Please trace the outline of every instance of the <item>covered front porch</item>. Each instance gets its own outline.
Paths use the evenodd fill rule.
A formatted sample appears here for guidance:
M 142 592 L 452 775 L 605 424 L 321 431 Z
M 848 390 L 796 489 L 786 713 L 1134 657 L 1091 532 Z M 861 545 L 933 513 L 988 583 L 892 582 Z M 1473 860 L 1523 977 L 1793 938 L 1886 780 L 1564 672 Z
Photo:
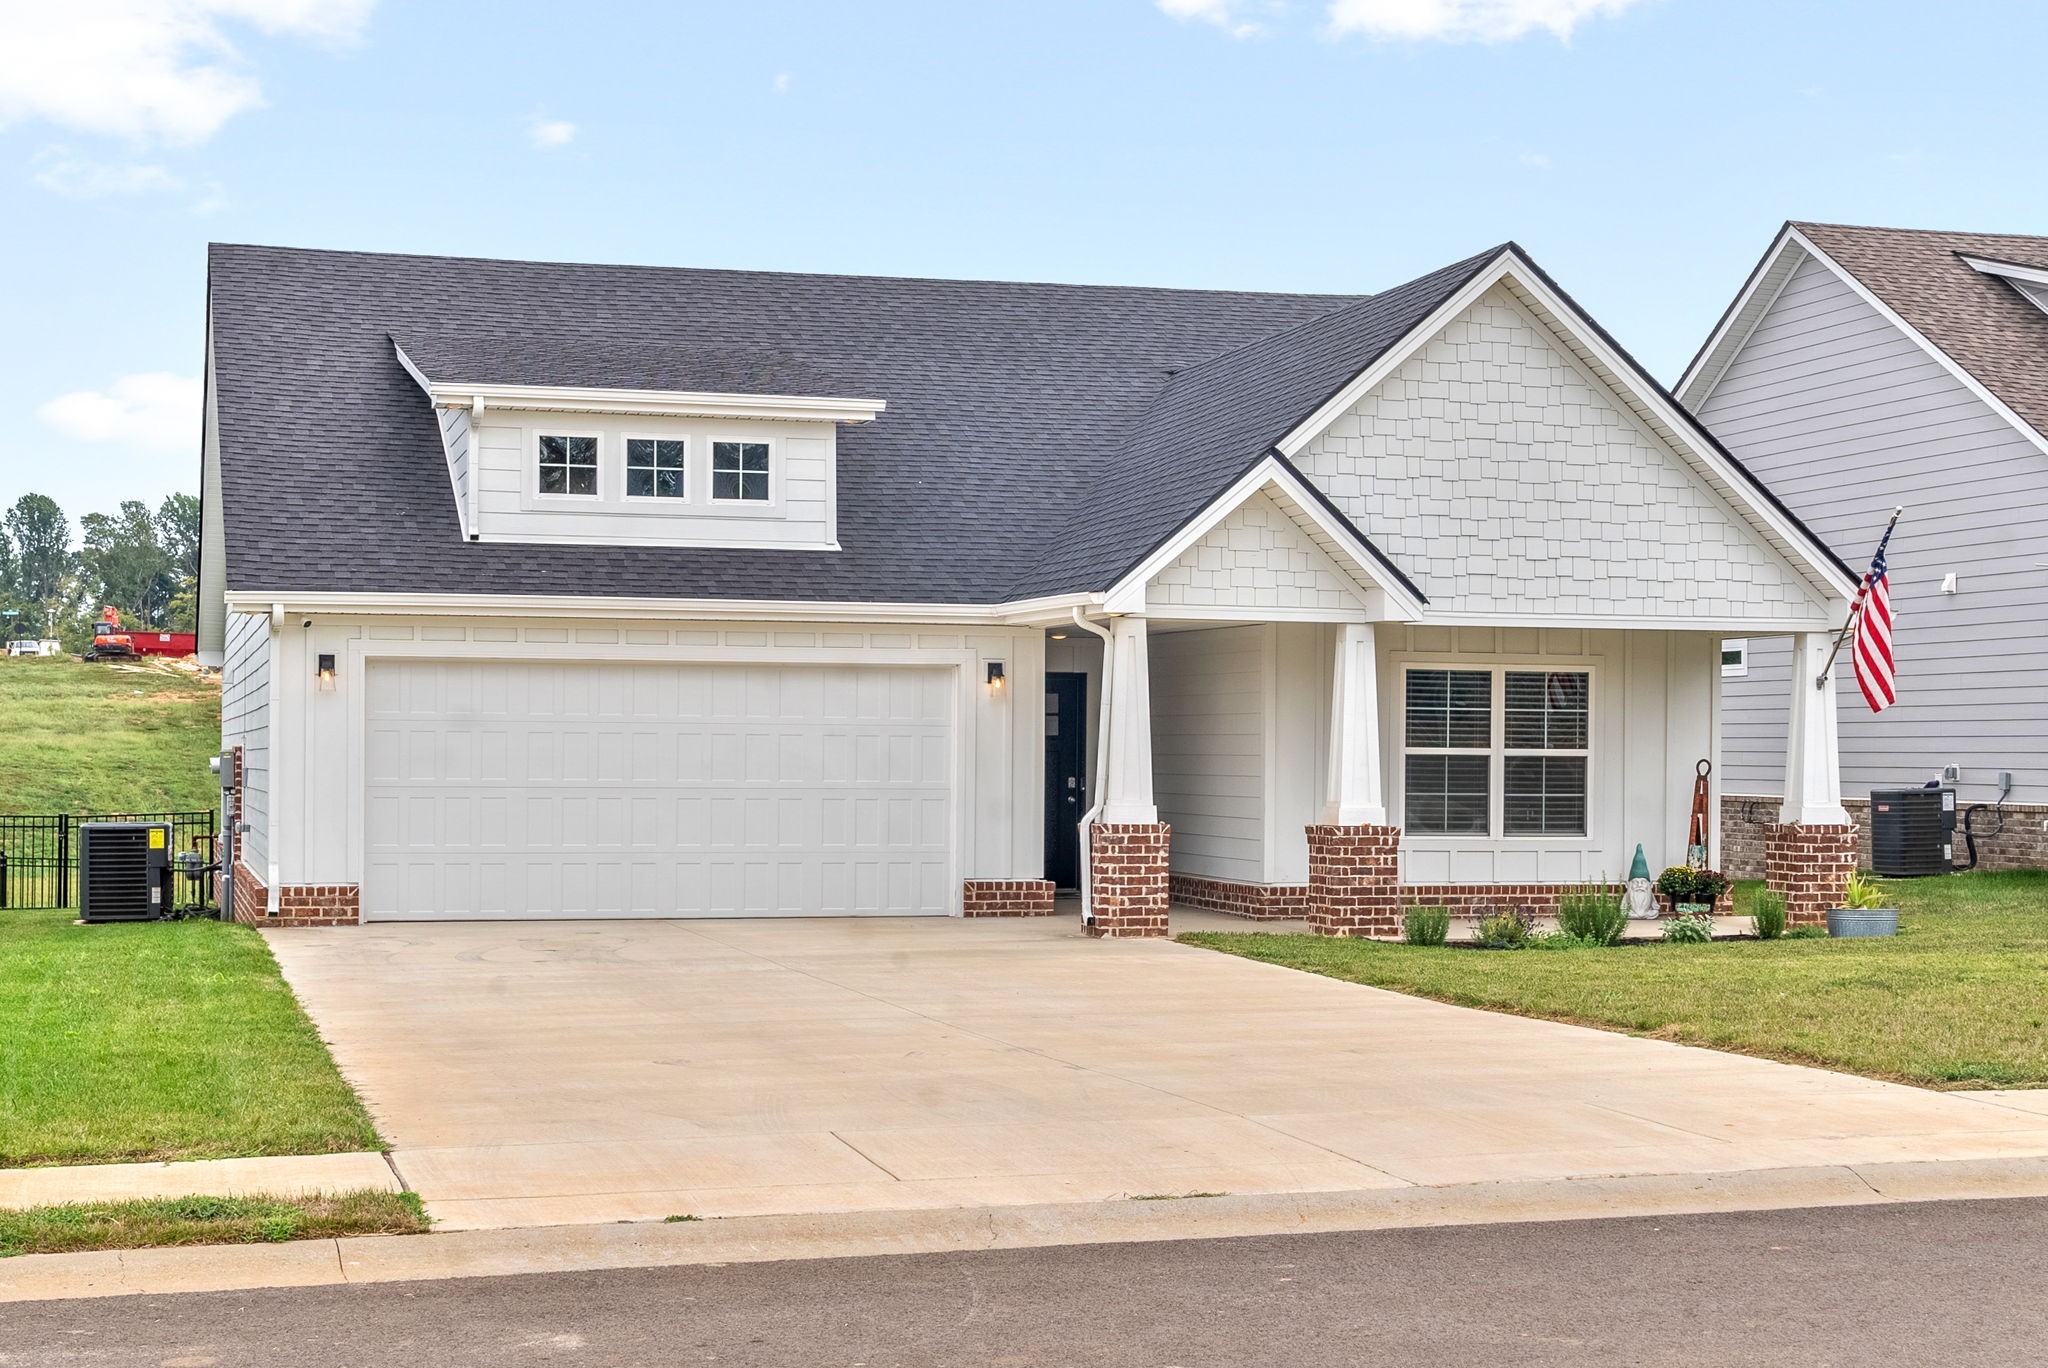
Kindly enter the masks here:
M 1707 764 L 1706 861 L 1718 868 L 1720 630 L 1356 621 L 1357 613 L 1298 611 L 1261 620 L 1225 620 L 1159 606 L 1047 632 L 1047 878 L 1076 892 L 1092 936 L 1165 936 L 1173 909 L 1301 925 L 1321 935 L 1398 938 L 1406 907 L 1443 905 L 1459 916 L 1519 908 L 1547 917 L 1573 885 L 1620 885 L 1640 844 L 1652 872 L 1686 862 L 1695 780 Z M 1805 687 L 1791 690 L 1788 769 L 1798 780 L 1769 833 L 1771 884 L 1786 895 L 1793 924 L 1820 921 L 1854 862 L 1854 832 L 1840 803 L 1832 691 L 1811 687 L 1827 656 L 1827 634 L 1795 635 Z

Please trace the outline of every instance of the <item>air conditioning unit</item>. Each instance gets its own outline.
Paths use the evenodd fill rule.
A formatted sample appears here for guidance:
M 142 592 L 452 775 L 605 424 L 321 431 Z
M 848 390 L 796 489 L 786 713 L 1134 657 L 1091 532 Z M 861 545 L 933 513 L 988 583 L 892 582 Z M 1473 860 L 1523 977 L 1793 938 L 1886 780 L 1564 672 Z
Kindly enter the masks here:
M 81 919 L 89 923 L 146 921 L 161 917 L 167 911 L 171 870 L 169 825 L 161 823 L 88 822 L 77 827 L 79 843 L 78 874 Z
M 1875 873 L 1889 877 L 1923 877 L 1953 872 L 1952 844 L 1956 821 L 1956 794 L 1950 788 L 1881 789 L 1871 792 L 1872 869 Z

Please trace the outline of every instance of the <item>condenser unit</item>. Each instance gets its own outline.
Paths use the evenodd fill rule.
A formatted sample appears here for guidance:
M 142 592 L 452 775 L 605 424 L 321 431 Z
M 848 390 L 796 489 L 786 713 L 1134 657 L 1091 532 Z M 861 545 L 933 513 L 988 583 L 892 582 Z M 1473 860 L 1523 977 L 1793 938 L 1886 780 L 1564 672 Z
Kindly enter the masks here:
M 153 920 L 167 912 L 171 870 L 169 825 L 160 823 L 90 822 L 79 825 L 78 878 L 81 920 L 88 922 L 123 922 Z
M 1872 870 L 1886 877 L 1922 877 L 1953 872 L 1952 844 L 1956 818 L 1956 792 L 1950 788 L 1882 789 L 1871 792 Z

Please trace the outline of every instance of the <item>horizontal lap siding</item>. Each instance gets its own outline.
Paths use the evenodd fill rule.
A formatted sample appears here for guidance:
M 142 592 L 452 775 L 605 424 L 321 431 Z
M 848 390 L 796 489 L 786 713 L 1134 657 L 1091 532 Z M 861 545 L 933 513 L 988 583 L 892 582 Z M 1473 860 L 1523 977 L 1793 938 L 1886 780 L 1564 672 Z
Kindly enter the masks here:
M 2048 801 L 2048 694 L 2039 683 L 2048 668 L 2048 572 L 2035 564 L 2048 559 L 2048 458 L 1817 260 L 1809 259 L 1792 276 L 1700 411 L 1703 422 L 1855 569 L 1863 569 L 1892 505 L 1908 506 L 1890 549 L 1901 702 L 1881 716 L 1869 715 L 1846 667 L 1839 678 L 1844 791 L 1920 782 L 1950 763 L 1963 765 L 1965 797 L 1990 798 L 1998 769 L 2015 771 L 2014 801 Z M 1783 640 L 1752 641 L 1748 675 L 1724 681 L 1723 782 L 1728 792 L 1774 794 L 1781 790 L 1789 651 Z M 1943 576 L 1959 575 L 1961 593 L 1941 594 Z
M 241 820 L 248 829 L 240 835 L 239 859 L 259 871 L 267 867 L 270 800 L 270 753 L 269 624 L 268 617 L 235 613 L 227 618 L 221 704 L 223 750 L 241 746 L 243 753 L 243 787 Z
M 1172 868 L 1177 873 L 1248 882 L 1265 880 L 1266 705 L 1268 627 L 1240 628 L 1154 634 L 1150 644 L 1153 718 L 1155 797 L 1162 821 L 1173 827 Z

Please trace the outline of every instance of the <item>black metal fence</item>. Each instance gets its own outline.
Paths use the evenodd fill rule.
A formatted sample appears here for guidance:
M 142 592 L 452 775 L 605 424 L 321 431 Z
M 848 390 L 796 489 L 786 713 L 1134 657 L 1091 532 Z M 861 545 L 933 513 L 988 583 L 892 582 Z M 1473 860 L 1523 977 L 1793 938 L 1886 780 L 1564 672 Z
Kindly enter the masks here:
M 69 815 L 0 815 L 0 909 L 73 907 L 76 895 L 77 827 L 88 822 L 156 822 L 170 825 L 172 855 L 193 850 L 202 856 L 201 865 L 213 864 L 218 841 L 219 813 L 212 811 L 173 813 Z M 178 910 L 203 911 L 215 908 L 212 874 L 191 875 L 175 873 L 172 900 Z

